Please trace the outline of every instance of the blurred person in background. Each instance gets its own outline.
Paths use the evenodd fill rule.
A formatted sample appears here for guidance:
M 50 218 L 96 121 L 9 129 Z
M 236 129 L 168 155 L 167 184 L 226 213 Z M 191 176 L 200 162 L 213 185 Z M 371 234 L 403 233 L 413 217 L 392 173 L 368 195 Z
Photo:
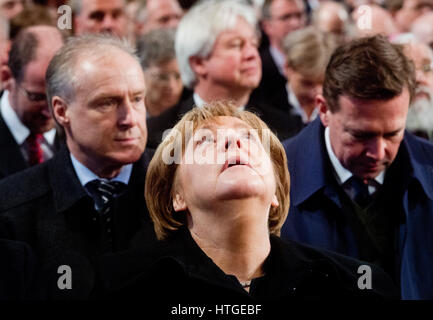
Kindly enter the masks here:
M 385 6 L 392 15 L 397 26 L 400 32 L 409 32 L 412 24 L 416 19 L 425 13 L 429 12 L 433 10 L 433 0 L 385 0 Z
M 142 0 L 138 2 L 138 6 L 135 15 L 135 32 L 138 37 L 154 29 L 163 28 L 176 28 L 183 14 L 183 11 L 177 0 Z
M 57 51 L 63 44 L 63 36 L 57 28 L 50 26 L 32 26 L 21 31 L 12 43 L 7 66 L 2 66 L 1 76 L 5 90 L 0 101 L 0 151 L 0 177 L 5 177 L 11 174 L 43 162 L 51 158 L 56 151 L 57 147 L 55 139 L 56 135 L 55 124 L 48 107 L 46 92 L 45 73 L 52 58 Z
M 73 29 L 75 35 L 80 35 L 86 33 L 110 33 L 120 37 L 127 35 L 127 21 L 125 11 L 126 4 L 125 0 L 70 0 L 69 4 L 72 8 L 73 14 Z
M 145 101 L 148 117 L 154 117 L 160 115 L 161 113 L 177 104 L 180 100 L 183 90 L 183 85 L 178 65 L 174 45 L 175 29 L 155 29 L 140 37 L 137 44 L 137 53 L 140 59 L 140 63 L 144 72 L 147 91 Z
M 301 117 L 302 121 L 305 125 L 312 121 L 317 117 L 318 113 L 315 100 L 317 95 L 322 93 L 322 87 L 327 64 L 333 52 L 339 45 L 338 37 L 333 34 L 321 31 L 313 27 L 307 27 L 290 33 L 284 40 L 283 46 L 286 56 L 287 92 L 287 109 L 289 105 L 293 108 L 292 113 Z
M 252 97 L 266 101 L 272 99 L 275 103 L 275 107 L 285 112 L 290 112 L 284 107 L 287 94 L 285 86 L 287 81 L 285 74 L 285 59 L 282 44 L 283 39 L 291 32 L 304 27 L 307 22 L 307 16 L 305 6 L 303 0 L 266 0 L 263 5 L 261 25 L 264 32 L 267 36 L 269 40 L 269 45 L 260 47 L 260 57 L 262 61 L 262 77 L 259 85 L 252 93 Z
M 348 30 L 350 21 L 350 17 L 347 9 L 345 5 L 340 2 L 330 1 L 320 1 L 319 5 L 313 12 L 312 20 L 312 24 L 318 29 L 324 32 L 329 32 L 334 34 L 344 39 L 347 35 Z
M 25 0 L 0 0 L 0 14 L 4 15 L 6 19 L 10 20 L 20 12 L 24 9 Z
M 427 44 L 417 41 L 414 37 L 407 39 L 404 34 L 392 40 L 393 42 L 403 44 L 405 47 L 405 54 L 413 61 L 416 73 L 416 88 L 415 96 L 412 102 L 411 102 L 407 117 L 406 128 L 414 134 L 424 138 L 432 140 L 433 138 L 433 51 Z

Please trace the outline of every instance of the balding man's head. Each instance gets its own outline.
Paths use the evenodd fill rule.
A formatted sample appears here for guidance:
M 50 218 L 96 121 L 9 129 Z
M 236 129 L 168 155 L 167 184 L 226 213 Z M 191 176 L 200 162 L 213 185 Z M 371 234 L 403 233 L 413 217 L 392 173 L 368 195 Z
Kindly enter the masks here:
M 346 25 L 349 19 L 349 15 L 346 8 L 340 3 L 332 1 L 325 1 L 320 3 L 320 5 L 314 13 L 313 18 L 313 22 L 315 27 L 325 32 L 330 32 L 335 34 L 342 35 L 345 33 Z
M 363 5 L 353 12 L 353 19 L 356 25 L 356 36 L 362 37 L 365 36 L 370 36 L 380 34 L 387 36 L 392 35 L 398 33 L 398 29 L 390 13 L 386 10 L 376 5 Z M 365 21 L 367 23 L 362 23 Z
M 63 36 L 57 28 L 49 26 L 34 26 L 25 29 L 17 36 L 12 45 L 8 64 L 14 78 L 19 81 L 23 78 L 27 64 L 38 59 L 50 60 L 55 53 L 63 44 Z

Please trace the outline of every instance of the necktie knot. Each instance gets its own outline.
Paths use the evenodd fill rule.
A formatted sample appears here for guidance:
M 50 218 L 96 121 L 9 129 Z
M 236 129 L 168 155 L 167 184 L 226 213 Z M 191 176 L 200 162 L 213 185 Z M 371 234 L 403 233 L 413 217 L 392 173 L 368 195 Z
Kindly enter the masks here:
M 43 152 L 41 147 L 41 143 L 43 139 L 43 138 L 42 134 L 38 133 L 32 133 L 27 137 L 26 141 L 28 146 L 28 153 L 29 157 L 28 161 L 30 166 L 31 166 L 42 163 L 43 161 Z
M 363 208 L 364 208 L 371 202 L 372 198 L 369 192 L 367 183 L 361 179 L 357 177 L 353 176 L 350 180 L 351 186 L 351 197 L 353 201 Z
M 108 181 L 97 179 L 88 182 L 85 186 L 86 190 L 90 193 L 95 202 L 95 207 L 98 212 L 104 214 L 108 211 L 111 205 L 113 200 L 124 193 L 127 189 L 127 185 L 121 182 L 117 181 Z

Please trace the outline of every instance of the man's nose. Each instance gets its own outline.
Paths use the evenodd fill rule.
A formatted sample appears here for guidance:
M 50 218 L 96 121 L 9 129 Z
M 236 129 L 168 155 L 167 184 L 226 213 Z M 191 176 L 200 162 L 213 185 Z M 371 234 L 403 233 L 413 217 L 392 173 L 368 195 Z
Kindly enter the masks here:
M 417 69 L 416 72 L 416 81 L 417 85 L 427 85 L 427 79 L 426 75 L 423 70 Z
M 123 127 L 128 128 L 132 127 L 136 125 L 137 121 L 134 110 L 134 107 L 132 103 L 128 99 L 119 107 L 118 112 L 118 122 L 119 126 Z
M 378 161 L 383 160 L 385 156 L 386 145 L 386 141 L 381 137 L 377 137 L 379 138 L 374 138 L 369 141 L 368 140 L 367 149 L 367 156 L 374 159 Z
M 114 28 L 115 23 L 115 19 L 109 14 L 106 14 L 102 23 L 102 29 L 105 31 L 112 31 Z

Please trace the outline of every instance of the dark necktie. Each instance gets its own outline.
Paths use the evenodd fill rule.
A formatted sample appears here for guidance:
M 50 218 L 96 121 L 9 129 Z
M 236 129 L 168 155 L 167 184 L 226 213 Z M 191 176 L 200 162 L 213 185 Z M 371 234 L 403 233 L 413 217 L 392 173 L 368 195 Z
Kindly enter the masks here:
M 368 190 L 368 184 L 365 184 L 362 179 L 354 176 L 350 179 L 352 191 L 352 200 L 357 203 L 360 207 L 364 208 L 371 202 L 372 198 Z
M 30 166 L 31 166 L 42 163 L 43 161 L 43 152 L 41 146 L 41 142 L 43 138 L 42 134 L 38 134 L 32 133 L 27 137 L 26 141 L 28 146 L 28 155 L 29 157 L 28 162 Z
M 94 202 L 97 215 L 93 215 L 94 226 L 99 230 L 99 234 L 97 242 L 97 250 L 100 254 L 113 251 L 115 248 L 113 241 L 113 225 L 114 200 L 127 190 L 127 185 L 121 182 L 113 181 L 112 182 L 96 179 L 86 184 L 85 187 L 92 197 Z
M 113 200 L 125 192 L 127 188 L 127 185 L 121 182 L 115 181 L 107 181 L 96 179 L 89 182 L 85 185 L 86 190 L 88 191 L 94 200 L 95 204 L 95 208 L 97 212 L 103 215 L 107 214 L 113 204 Z

